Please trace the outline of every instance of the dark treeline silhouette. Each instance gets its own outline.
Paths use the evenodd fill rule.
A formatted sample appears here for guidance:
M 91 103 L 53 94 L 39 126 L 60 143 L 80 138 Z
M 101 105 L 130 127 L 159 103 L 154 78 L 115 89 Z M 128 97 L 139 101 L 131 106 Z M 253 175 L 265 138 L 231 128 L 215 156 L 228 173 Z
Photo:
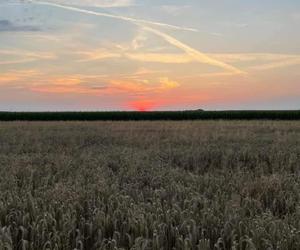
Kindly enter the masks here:
M 112 112 L 0 112 L 0 120 L 3 121 L 90 121 L 113 120 L 117 120 L 121 121 L 126 120 L 219 120 L 217 119 L 231 120 L 300 120 L 300 110 L 280 111 L 268 111 L 264 110 L 258 111 L 204 111 L 196 110 L 194 111 L 162 111 L 140 112 L 131 111 L 127 112 L 116 111 Z

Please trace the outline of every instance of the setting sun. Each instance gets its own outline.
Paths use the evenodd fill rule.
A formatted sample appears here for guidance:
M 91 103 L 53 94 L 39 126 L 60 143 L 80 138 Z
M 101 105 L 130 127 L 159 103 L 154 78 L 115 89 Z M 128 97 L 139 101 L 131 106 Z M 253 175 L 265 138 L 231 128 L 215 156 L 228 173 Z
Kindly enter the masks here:
M 136 101 L 130 102 L 128 106 L 129 106 L 129 108 L 134 110 L 137 111 L 143 112 L 147 111 L 151 111 L 158 107 L 159 106 L 158 103 L 156 103 L 150 100 L 138 100 Z

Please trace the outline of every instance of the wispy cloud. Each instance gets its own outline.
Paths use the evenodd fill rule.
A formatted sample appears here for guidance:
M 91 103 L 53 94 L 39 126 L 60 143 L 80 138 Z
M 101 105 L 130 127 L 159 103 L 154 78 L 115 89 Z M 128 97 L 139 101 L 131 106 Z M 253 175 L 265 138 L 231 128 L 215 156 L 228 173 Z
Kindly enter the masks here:
M 101 86 L 95 87 L 97 86 L 91 87 L 87 87 L 79 85 L 70 86 L 66 85 L 61 85 L 63 86 L 57 85 L 43 85 L 41 86 L 34 86 L 30 87 L 30 90 L 34 92 L 46 93 L 65 94 L 89 94 L 96 95 L 103 92 L 104 90 L 107 94 L 107 87 L 105 86 Z
M 144 30 L 142 29 L 140 29 L 137 34 L 132 41 L 131 46 L 134 49 L 132 50 L 137 50 L 143 48 L 145 46 L 145 42 L 149 39 L 148 38 L 146 35 Z
M 13 74 L 9 73 L 3 73 L 5 74 L 0 74 L 0 85 L 9 83 L 20 79 L 18 75 Z
M 164 77 L 160 78 L 160 88 L 164 90 L 165 89 L 172 89 L 177 88 L 181 85 L 179 83 L 173 80 L 171 80 L 167 77 Z
M 236 73 L 232 72 L 225 71 L 223 72 L 218 72 L 208 73 L 204 73 L 193 75 L 187 75 L 179 78 L 182 79 L 214 79 L 214 78 L 218 79 L 222 78 L 223 79 L 226 77 L 235 77 L 237 76 Z M 242 76 L 246 76 L 243 74 L 239 75 Z
M 248 66 L 247 69 L 252 70 L 262 71 L 274 69 L 279 68 L 283 68 L 292 66 L 300 64 L 300 55 L 283 54 L 261 53 L 237 53 L 233 54 L 210 54 L 208 55 L 218 60 L 221 60 L 225 62 L 232 63 L 246 62 L 250 62 L 255 65 L 251 66 Z
M 183 64 L 197 61 L 194 58 L 187 54 L 183 53 L 156 53 L 146 52 L 144 53 L 140 52 L 136 52 L 135 48 L 130 49 L 126 48 L 111 48 L 109 49 L 97 49 L 78 51 L 69 53 L 72 55 L 79 56 L 79 58 L 75 61 L 79 62 L 102 61 L 103 60 L 119 58 L 123 58 L 135 61 L 144 62 L 164 63 L 169 64 Z
M 4 61 L 0 61 L 0 65 L 7 65 L 22 64 L 32 62 L 37 60 L 34 58 L 22 58 L 24 59 L 8 60 Z
M 11 71 L 4 73 L 0 73 L 0 85 L 9 85 L 12 83 L 19 83 L 32 79 L 37 76 L 40 75 L 40 72 L 36 70 L 13 70 L 15 71 Z
M 178 26 L 159 22 L 150 21 L 141 19 L 137 19 L 124 16 L 109 14 L 110 13 L 97 12 L 83 9 L 66 5 L 56 3 L 40 1 L 32 0 L 29 2 L 36 4 L 42 5 L 46 5 L 60 8 L 73 11 L 91 15 L 93 15 L 105 17 L 122 20 L 124 21 L 128 21 L 132 23 L 138 24 L 153 25 L 168 28 L 177 30 L 181 30 L 197 32 L 197 30 L 192 28 Z
M 256 65 L 248 67 L 248 69 L 261 71 L 274 69 L 279 68 L 284 68 L 300 64 L 300 55 L 294 54 L 293 55 L 289 54 L 282 54 L 262 53 L 246 53 L 242 54 L 211 54 L 211 56 L 231 63 L 242 62 L 252 62 Z
M 144 77 L 140 78 L 138 77 L 134 79 L 126 79 L 126 77 L 117 78 L 113 79 L 105 75 L 97 75 L 93 76 L 89 75 L 74 75 L 52 76 L 40 75 L 37 77 L 31 79 L 24 77 L 27 82 L 26 88 L 33 92 L 54 93 L 61 94 L 71 93 L 96 95 L 126 93 L 139 95 L 149 93 L 157 93 L 164 92 L 180 87 L 179 83 L 167 77 L 161 77 L 145 79 Z M 4 75 L 2 77 L 3 83 L 7 83 L 18 82 L 23 74 L 14 74 Z M 0 78 L 0 84 L 1 82 L 1 76 Z
M 219 67 L 237 74 L 244 74 L 245 72 L 235 67 L 210 57 L 199 51 L 181 42 L 175 38 L 163 32 L 153 28 L 147 25 L 155 25 L 183 30 L 193 30 L 189 28 L 180 27 L 162 23 L 145 21 L 145 20 L 129 18 L 128 17 L 112 15 L 110 14 L 91 11 L 86 10 L 74 7 L 57 4 L 46 2 L 37 1 L 33 1 L 33 3 L 52 6 L 69 10 L 73 11 L 80 12 L 92 15 L 101 16 L 120 19 L 126 21 L 136 24 L 148 31 L 160 37 L 170 44 L 182 50 L 186 53 L 191 56 L 197 61 L 201 63 L 208 64 L 214 66 Z
M 206 58 L 199 58 L 198 53 L 195 55 L 192 51 L 188 53 L 155 53 L 147 52 L 143 53 L 135 52 L 135 49 L 132 50 L 123 48 L 119 50 L 112 50 L 104 49 L 76 52 L 74 53 L 83 57 L 77 61 L 82 62 L 118 58 L 125 58 L 136 61 L 172 64 L 183 64 L 195 62 L 200 62 L 220 66 L 219 63 L 221 61 L 225 63 L 235 63 L 235 64 L 244 62 L 254 64 L 254 66 L 243 66 L 248 69 L 257 70 L 266 70 L 274 68 L 278 68 L 287 67 L 299 64 L 300 55 L 281 54 L 263 53 L 231 53 L 233 54 L 225 53 L 212 53 L 206 54 L 210 59 L 216 60 L 212 62 L 208 62 Z M 209 74 L 214 76 L 229 75 L 233 75 L 237 72 L 226 67 L 230 72 L 224 72 Z
M 275 69 L 288 67 L 296 65 L 300 65 L 300 57 L 296 58 L 287 59 L 279 61 L 273 62 L 266 64 L 259 65 L 251 67 L 250 68 L 250 69 L 255 70 L 262 71 Z
M 0 20 L 0 32 L 31 32 L 40 31 L 40 28 L 36 26 L 28 25 L 23 25 L 14 23 L 8 20 L 4 19 L 5 20 Z
M 84 75 L 69 75 L 53 76 L 43 75 L 28 84 L 28 88 L 30 91 L 37 92 L 48 93 L 67 94 L 65 93 L 89 94 L 93 95 L 105 92 L 109 90 L 107 80 L 105 75 Z
M 35 52 L 25 51 L 17 49 L 11 49 L 3 50 L 4 49 L 0 50 L 0 65 L 1 65 L 22 64 L 35 61 L 42 60 L 52 60 L 56 58 L 56 57 L 57 56 L 52 53 L 48 52 Z M 11 59 L 13 57 L 16 59 Z
M 158 79 L 153 81 L 137 79 L 138 80 L 126 80 L 122 79 L 114 80 L 111 81 L 112 87 L 116 89 L 130 93 L 140 94 L 151 93 L 164 92 L 173 89 L 177 88 L 181 85 L 179 83 L 173 80 L 171 80 L 167 77 L 161 77 Z M 154 83 L 157 82 L 156 84 Z
M 257 61 L 267 61 L 286 60 L 298 58 L 300 57 L 300 55 L 281 54 L 267 53 L 210 53 L 208 55 L 216 59 L 221 60 L 225 62 L 232 63 L 238 62 Z
M 143 27 L 147 30 L 159 36 L 172 45 L 182 50 L 192 57 L 197 61 L 201 63 L 207 64 L 225 69 L 226 70 L 233 72 L 237 74 L 244 74 L 245 72 L 231 65 L 227 64 L 223 62 L 210 57 L 207 55 L 181 42 L 175 38 L 165 33 L 150 27 Z
M 73 53 L 80 56 L 82 58 L 76 61 L 80 62 L 84 62 L 101 60 L 117 58 L 119 58 L 121 57 L 121 53 L 111 52 L 107 50 L 101 49 L 100 50 L 86 51 L 80 51 Z
M 178 54 L 172 53 L 174 54 L 156 53 L 125 53 L 127 54 L 123 54 L 129 59 L 144 62 L 155 62 L 159 63 L 176 64 L 180 64 L 189 63 L 195 61 L 191 56 L 184 54 Z
M 169 77 L 155 76 L 144 78 L 148 74 L 152 74 L 152 72 L 145 69 L 141 69 L 135 73 L 136 78 L 126 78 L 126 76 L 116 76 L 115 78 L 105 75 L 95 75 L 73 74 L 58 75 L 56 76 L 35 70 L 15 70 L 0 74 L 0 86 L 12 88 L 20 87 L 24 90 L 43 93 L 70 94 L 85 94 L 97 96 L 98 95 L 107 95 L 124 94 L 135 95 L 159 93 L 167 92 L 167 91 L 178 88 L 181 85 L 175 81 L 170 79 Z
M 49 0 L 49 2 L 56 4 L 64 4 L 78 6 L 91 6 L 105 8 L 125 7 L 129 7 L 130 6 L 135 5 L 135 0 L 83 0 Z

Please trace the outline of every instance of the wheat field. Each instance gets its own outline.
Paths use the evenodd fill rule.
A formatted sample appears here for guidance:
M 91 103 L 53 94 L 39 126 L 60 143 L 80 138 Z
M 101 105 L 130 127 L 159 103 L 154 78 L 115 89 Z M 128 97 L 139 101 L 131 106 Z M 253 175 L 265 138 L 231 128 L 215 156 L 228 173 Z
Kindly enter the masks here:
M 262 249 L 300 249 L 300 121 L 173 121 L 129 122 L 0 122 L 0 249 L 44 250 L 49 249 L 107 250 L 124 249 L 149 250 L 196 249 L 200 250 L 217 249 L 247 250 Z

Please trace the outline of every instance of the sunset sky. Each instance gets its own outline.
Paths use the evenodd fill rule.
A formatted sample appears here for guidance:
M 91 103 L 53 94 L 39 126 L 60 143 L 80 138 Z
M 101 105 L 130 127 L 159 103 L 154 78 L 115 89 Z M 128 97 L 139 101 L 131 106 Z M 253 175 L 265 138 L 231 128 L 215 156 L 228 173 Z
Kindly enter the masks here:
M 30 1 L 0 0 L 0 110 L 20 111 L 101 110 L 177 110 L 202 108 L 211 110 L 228 109 L 300 109 L 300 0 L 294 0 L 157 0 L 66 0 Z

